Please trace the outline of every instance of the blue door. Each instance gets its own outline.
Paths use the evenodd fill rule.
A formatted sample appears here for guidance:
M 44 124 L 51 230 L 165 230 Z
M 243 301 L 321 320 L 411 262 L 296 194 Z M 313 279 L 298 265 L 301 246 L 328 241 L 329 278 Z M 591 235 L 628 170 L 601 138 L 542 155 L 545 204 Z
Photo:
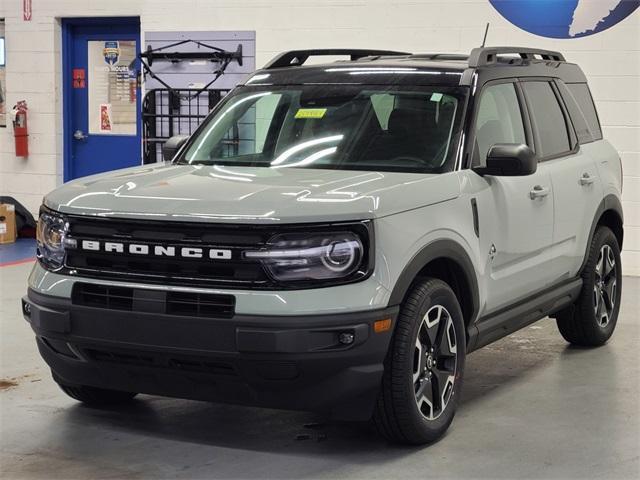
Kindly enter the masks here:
M 137 56 L 140 50 L 140 37 L 139 18 L 119 18 L 63 19 L 63 59 L 64 173 L 64 181 L 93 174 L 141 164 L 141 125 L 140 92 L 137 73 L 139 69 Z

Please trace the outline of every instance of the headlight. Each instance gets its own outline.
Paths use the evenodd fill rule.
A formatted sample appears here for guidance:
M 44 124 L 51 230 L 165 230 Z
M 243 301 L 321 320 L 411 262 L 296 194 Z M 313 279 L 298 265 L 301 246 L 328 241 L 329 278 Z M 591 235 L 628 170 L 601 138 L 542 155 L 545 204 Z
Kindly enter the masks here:
M 346 232 L 316 233 L 297 233 L 277 235 L 270 240 L 267 247 L 260 250 L 243 252 L 246 259 L 255 259 L 261 261 L 273 278 L 277 281 L 285 282 L 300 281 L 318 281 L 334 279 L 344 279 L 355 276 L 364 276 L 367 266 L 363 265 L 365 257 L 365 250 L 362 239 L 357 233 L 344 231 Z
M 39 217 L 37 229 L 37 245 L 38 249 L 37 254 L 39 260 L 43 263 L 45 267 L 51 270 L 58 270 L 63 266 L 65 254 L 65 239 L 68 229 L 68 225 L 65 219 L 59 216 L 43 211 Z

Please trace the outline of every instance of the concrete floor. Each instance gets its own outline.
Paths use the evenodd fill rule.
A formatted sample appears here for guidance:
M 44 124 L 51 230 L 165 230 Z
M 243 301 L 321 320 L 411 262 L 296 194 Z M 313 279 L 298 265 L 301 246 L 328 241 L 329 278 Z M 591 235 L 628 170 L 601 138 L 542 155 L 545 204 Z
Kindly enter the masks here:
M 625 277 L 622 313 L 616 333 L 608 345 L 592 350 L 569 348 L 557 331 L 553 321 L 543 321 L 469 356 L 461 406 L 450 431 L 439 443 L 419 449 L 386 445 L 367 425 L 328 423 L 305 429 L 305 424 L 322 421 L 314 415 L 216 405 L 199 402 L 143 396 L 124 411 L 95 410 L 76 403 L 59 392 L 36 351 L 31 330 L 21 317 L 18 301 L 24 290 L 30 264 L 0 268 L 0 331 L 1 351 L 0 386 L 0 477 L 5 478 L 335 478 L 640 478 L 640 278 Z

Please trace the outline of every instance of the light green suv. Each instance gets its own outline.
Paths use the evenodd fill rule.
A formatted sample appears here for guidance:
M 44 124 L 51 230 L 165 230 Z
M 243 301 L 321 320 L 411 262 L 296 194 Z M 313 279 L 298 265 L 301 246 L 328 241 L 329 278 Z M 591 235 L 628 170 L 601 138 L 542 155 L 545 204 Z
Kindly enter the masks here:
M 394 441 L 418 444 L 436 440 L 451 424 L 460 395 L 466 354 L 546 316 L 556 317 L 561 334 L 574 345 L 601 345 L 613 334 L 620 305 L 623 226 L 621 202 L 622 175 L 619 155 L 604 138 L 583 72 L 556 52 L 508 47 L 474 49 L 469 56 L 358 50 L 295 51 L 282 54 L 231 92 L 190 138 L 172 138 L 164 147 L 170 161 L 75 180 L 46 195 L 39 219 L 38 254 L 22 309 L 36 334 L 38 348 L 64 392 L 86 403 L 109 404 L 126 401 L 141 393 L 326 413 L 339 419 L 373 420 L 383 435 Z M 309 56 L 348 55 L 351 60 L 317 65 L 304 65 Z

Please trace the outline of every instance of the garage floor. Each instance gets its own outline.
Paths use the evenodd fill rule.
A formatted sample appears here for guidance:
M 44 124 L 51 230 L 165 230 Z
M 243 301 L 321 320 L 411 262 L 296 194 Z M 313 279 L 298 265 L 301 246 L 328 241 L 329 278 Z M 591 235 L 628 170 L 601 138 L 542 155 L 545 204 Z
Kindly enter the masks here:
M 469 356 L 461 408 L 448 435 L 437 444 L 423 448 L 400 448 L 383 443 L 367 425 L 323 423 L 321 419 L 305 414 L 214 405 L 205 403 L 143 396 L 124 411 L 94 410 L 80 405 L 60 393 L 37 354 L 31 331 L 20 315 L 19 304 L 31 263 L 0 267 L 1 362 L 0 369 L 0 477 L 5 478 L 342 478 L 596 478 L 640 478 L 640 278 L 625 277 L 622 313 L 616 333 L 609 344 L 594 351 L 568 347 L 551 321 L 543 321 Z

